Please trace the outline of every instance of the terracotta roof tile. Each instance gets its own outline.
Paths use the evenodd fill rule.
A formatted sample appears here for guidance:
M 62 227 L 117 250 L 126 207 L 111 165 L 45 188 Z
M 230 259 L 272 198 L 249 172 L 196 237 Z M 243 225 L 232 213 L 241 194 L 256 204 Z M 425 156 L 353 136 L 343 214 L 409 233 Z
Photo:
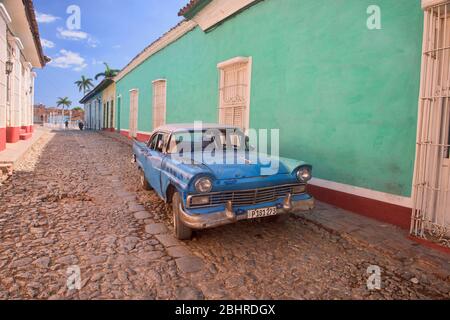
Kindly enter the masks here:
M 36 48 L 37 48 L 39 56 L 42 66 L 45 66 L 50 60 L 51 59 L 44 55 L 41 43 L 38 25 L 36 18 L 33 2 L 32 0 L 22 0 L 23 3 L 26 10 L 27 19 L 30 26 L 30 30 L 33 36 Z
M 179 16 L 183 16 L 197 5 L 201 0 L 189 0 L 191 1 L 187 4 L 181 9 L 180 10 L 178 14 Z

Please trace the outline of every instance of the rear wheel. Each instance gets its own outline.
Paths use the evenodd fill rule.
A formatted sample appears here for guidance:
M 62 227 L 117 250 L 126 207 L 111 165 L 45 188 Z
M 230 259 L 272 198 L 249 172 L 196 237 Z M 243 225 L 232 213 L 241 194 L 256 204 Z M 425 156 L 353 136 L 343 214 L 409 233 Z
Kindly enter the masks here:
M 143 170 L 141 168 L 140 173 L 140 179 L 141 187 L 145 190 L 151 190 L 151 187 L 146 178 Z
M 180 210 L 179 212 L 181 202 L 181 198 L 179 192 L 175 192 L 172 197 L 172 207 L 174 226 L 174 232 L 177 239 L 182 240 L 190 240 L 192 236 L 192 229 L 188 227 L 184 224 L 180 218 Z

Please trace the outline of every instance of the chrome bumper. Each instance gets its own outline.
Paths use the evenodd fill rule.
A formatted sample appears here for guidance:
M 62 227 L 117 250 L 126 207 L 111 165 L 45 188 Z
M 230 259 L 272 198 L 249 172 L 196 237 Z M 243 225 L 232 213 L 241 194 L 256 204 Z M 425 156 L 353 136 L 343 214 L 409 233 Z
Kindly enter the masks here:
M 232 209 L 232 204 L 230 200 L 226 206 L 226 210 L 220 212 L 208 214 L 200 214 L 192 215 L 185 212 L 181 203 L 179 209 L 181 221 L 188 227 L 196 230 L 203 229 L 212 228 L 248 219 L 246 214 L 236 215 Z M 315 206 L 315 201 L 312 197 L 308 200 L 292 201 L 291 195 L 288 195 L 284 201 L 282 209 L 278 209 L 277 215 L 313 210 Z

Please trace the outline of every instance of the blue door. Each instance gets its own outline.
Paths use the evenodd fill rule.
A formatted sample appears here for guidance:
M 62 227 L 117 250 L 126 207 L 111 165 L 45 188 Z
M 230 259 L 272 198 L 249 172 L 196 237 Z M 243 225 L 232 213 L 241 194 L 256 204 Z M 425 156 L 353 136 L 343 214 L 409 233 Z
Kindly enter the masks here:
M 163 161 L 166 156 L 164 152 L 168 138 L 168 133 L 157 133 L 151 137 L 148 145 L 149 147 L 146 155 L 145 166 L 145 173 L 147 180 L 155 191 L 163 198 L 163 194 L 161 186 L 161 169 Z

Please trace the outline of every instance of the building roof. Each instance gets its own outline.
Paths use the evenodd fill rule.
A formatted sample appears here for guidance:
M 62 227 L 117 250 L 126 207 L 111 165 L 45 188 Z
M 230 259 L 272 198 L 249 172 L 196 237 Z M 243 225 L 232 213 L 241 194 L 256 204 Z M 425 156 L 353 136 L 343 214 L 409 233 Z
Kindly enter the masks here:
M 111 84 L 114 82 L 113 79 L 109 78 L 106 78 L 101 82 L 93 89 L 84 96 L 79 102 L 79 103 L 84 104 L 88 102 L 98 94 L 101 92 Z
M 24 57 L 33 67 L 42 68 L 51 60 L 44 55 L 40 38 L 38 25 L 32 0 L 0 0 L 0 13 L 6 20 L 10 32 L 11 38 L 15 38 L 18 43 Z
M 41 63 L 42 66 L 45 66 L 50 60 L 50 58 L 44 55 L 43 49 L 41 43 L 40 35 L 34 7 L 33 2 L 32 0 L 22 0 L 26 10 L 27 19 L 28 21 L 30 26 L 30 30 L 33 36 L 35 45 L 38 51 L 39 56 Z
M 213 0 L 190 0 L 190 2 L 185 5 L 179 12 L 178 15 L 186 17 L 188 19 L 192 18 L 193 16 Z

